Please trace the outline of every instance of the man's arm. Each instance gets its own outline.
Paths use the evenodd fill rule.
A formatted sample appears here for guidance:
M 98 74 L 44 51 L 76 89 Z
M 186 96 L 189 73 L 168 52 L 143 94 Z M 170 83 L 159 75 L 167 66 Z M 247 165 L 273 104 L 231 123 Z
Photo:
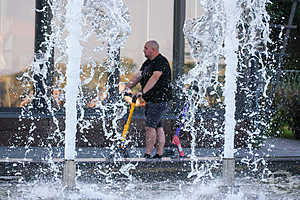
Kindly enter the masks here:
M 136 73 L 133 77 L 126 85 L 126 87 L 130 89 L 134 87 L 140 80 L 142 72 L 140 71 Z
M 154 71 L 152 75 L 148 81 L 147 82 L 142 92 L 144 95 L 147 92 L 152 89 L 159 79 L 162 74 L 162 72 L 160 71 Z

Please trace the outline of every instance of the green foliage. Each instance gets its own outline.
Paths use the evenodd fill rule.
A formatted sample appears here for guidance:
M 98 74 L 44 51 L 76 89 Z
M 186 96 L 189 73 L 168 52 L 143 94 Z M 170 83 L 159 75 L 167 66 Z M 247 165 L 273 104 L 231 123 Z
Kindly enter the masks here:
M 286 26 L 288 25 L 291 14 L 291 11 L 294 1 L 278 1 L 272 0 L 272 3 L 267 5 L 267 10 L 270 16 L 270 25 L 271 29 L 270 38 L 273 43 L 269 47 L 269 52 L 275 55 L 277 53 L 276 59 L 272 58 L 274 60 L 267 63 L 273 67 L 278 67 L 279 56 L 282 51 L 285 53 L 283 61 L 279 63 L 282 70 L 300 70 L 300 4 L 298 3 L 293 20 L 292 25 L 298 26 L 297 29 L 290 29 L 290 32 L 286 49 L 282 49 L 284 40 L 287 32 Z M 279 87 L 277 87 L 274 99 L 272 103 L 273 109 L 274 110 L 271 123 L 269 130 L 269 135 L 289 138 L 293 137 L 300 138 L 300 96 L 300 88 L 299 77 L 295 79 L 296 85 L 292 85 L 287 79 L 281 79 L 279 83 Z
M 296 138 L 300 138 L 300 97 L 299 93 L 300 89 L 300 85 L 298 83 L 298 87 L 288 89 L 288 86 L 284 81 L 281 86 L 277 90 L 273 104 L 275 112 L 272 117 L 271 125 L 269 131 L 269 135 L 273 136 L 286 137 L 291 137 L 292 134 Z
M 289 20 L 293 3 L 293 1 L 271 1 L 273 2 L 267 5 L 267 10 L 270 17 L 271 32 L 270 37 L 273 42 L 269 47 L 269 51 L 275 53 L 281 53 L 282 48 L 284 39 L 286 35 L 287 29 L 281 29 L 288 24 Z M 298 3 L 296 8 L 295 13 L 292 24 L 298 26 L 297 29 L 290 29 L 290 31 L 287 48 L 284 50 L 286 54 L 283 61 L 282 66 L 283 69 L 289 69 L 300 70 L 300 4 Z
M 288 126 L 284 126 L 283 128 L 282 126 L 282 133 L 281 137 L 290 139 L 294 139 L 295 137 L 294 133 L 293 132 Z

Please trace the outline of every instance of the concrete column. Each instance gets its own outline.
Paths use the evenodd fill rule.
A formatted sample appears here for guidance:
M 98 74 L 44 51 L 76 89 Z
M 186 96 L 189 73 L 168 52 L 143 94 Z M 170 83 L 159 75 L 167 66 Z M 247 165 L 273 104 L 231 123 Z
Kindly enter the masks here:
M 234 158 L 223 158 L 223 180 L 225 185 L 228 186 L 232 186 L 234 184 L 235 168 L 235 162 Z
M 52 95 L 52 90 L 50 89 L 53 84 L 54 64 L 54 52 L 53 48 L 50 44 L 49 39 L 50 39 L 48 35 L 52 35 L 51 25 L 51 21 L 53 17 L 51 8 L 49 4 L 48 5 L 48 0 L 36 0 L 35 23 L 35 31 L 34 54 L 35 63 L 40 69 L 35 68 L 33 77 L 35 81 L 34 88 L 34 97 L 33 101 L 34 109 L 38 112 L 44 113 L 47 112 L 47 100 L 43 98 L 46 96 L 51 97 Z M 46 68 L 47 70 L 42 70 Z M 46 73 L 41 72 L 46 71 Z
M 65 160 L 63 175 L 63 186 L 67 189 L 74 189 L 75 187 L 76 168 L 76 165 L 74 160 Z
M 184 71 L 184 47 L 185 49 L 184 36 L 183 29 L 185 20 L 186 4 L 186 0 L 174 0 L 174 16 L 173 37 L 173 78 L 174 80 L 183 75 Z

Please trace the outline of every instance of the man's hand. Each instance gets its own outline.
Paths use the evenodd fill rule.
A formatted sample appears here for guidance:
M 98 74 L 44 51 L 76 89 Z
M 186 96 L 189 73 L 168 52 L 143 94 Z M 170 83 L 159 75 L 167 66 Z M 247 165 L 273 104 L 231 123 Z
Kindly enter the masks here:
M 127 87 L 126 87 L 122 90 L 120 90 L 120 93 L 131 93 L 131 90 Z
M 127 84 L 121 83 L 119 85 L 119 93 L 121 93 L 121 94 L 129 91 L 128 90 L 129 88 L 125 85 Z
M 143 96 L 143 93 L 142 92 L 138 92 L 136 95 L 138 99 L 139 98 Z

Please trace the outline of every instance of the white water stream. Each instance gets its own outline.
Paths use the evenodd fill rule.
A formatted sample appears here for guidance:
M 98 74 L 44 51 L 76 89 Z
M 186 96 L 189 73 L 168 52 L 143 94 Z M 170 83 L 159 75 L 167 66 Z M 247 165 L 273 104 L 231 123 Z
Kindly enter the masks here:
M 80 44 L 80 38 L 82 37 L 81 26 L 82 14 L 82 10 L 83 0 L 73 0 L 68 2 L 67 6 L 66 21 L 66 27 L 68 31 L 68 35 L 66 39 L 67 50 L 66 53 L 68 56 L 67 68 L 66 73 L 67 80 L 66 81 L 66 87 L 65 91 L 66 101 L 65 105 L 66 111 L 66 117 L 65 124 L 66 122 L 65 137 L 65 160 L 74 160 L 76 155 L 75 146 L 76 137 L 77 129 L 77 106 L 79 93 L 80 79 L 80 69 L 82 52 L 82 48 Z
M 233 0 L 224 0 L 224 8 L 226 19 L 226 24 L 224 46 L 224 54 L 226 66 L 225 77 L 224 97 L 225 97 L 224 103 L 225 105 L 225 129 L 224 133 L 225 137 L 224 141 L 224 158 L 234 158 L 234 142 L 236 121 L 235 118 L 236 105 L 235 96 L 237 85 L 236 81 L 238 61 L 236 51 L 237 53 L 239 44 L 237 38 L 237 23 L 241 13 L 241 8 L 238 8 L 237 1 Z

